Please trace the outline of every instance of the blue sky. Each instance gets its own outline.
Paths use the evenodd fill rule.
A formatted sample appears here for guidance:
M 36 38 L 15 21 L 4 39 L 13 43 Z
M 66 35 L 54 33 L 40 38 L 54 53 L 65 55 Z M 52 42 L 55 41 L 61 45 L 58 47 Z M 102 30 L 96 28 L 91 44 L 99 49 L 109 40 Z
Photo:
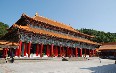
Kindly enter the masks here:
M 27 15 L 32 17 L 34 16 L 37 11 L 39 15 L 55 20 L 72 26 L 72 27 L 76 29 L 85 28 L 98 30 L 107 32 L 111 32 L 116 33 L 116 0 L 0 0 L 0 21 L 5 23 L 9 25 L 10 26 L 16 22 L 20 17 L 23 14 L 21 13 L 26 13 Z

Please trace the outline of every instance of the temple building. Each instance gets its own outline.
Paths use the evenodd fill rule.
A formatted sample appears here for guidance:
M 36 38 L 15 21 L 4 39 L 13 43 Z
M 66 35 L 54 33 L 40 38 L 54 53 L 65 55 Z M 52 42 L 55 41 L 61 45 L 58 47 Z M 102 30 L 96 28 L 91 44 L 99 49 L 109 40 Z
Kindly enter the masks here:
M 99 47 L 98 50 L 99 51 L 98 54 L 101 58 L 116 58 L 116 42 L 112 42 L 108 43 L 103 43 L 102 46 Z
M 21 18 L 14 24 L 8 29 L 8 33 L 0 39 L 9 42 L 7 41 L 16 43 L 14 45 L 6 46 L 0 46 L 0 48 L 3 48 L 3 57 L 8 53 L 11 48 L 12 55 L 19 57 L 30 57 L 31 54 L 35 54 L 36 57 L 45 57 L 43 56 L 52 57 L 63 57 L 61 56 L 68 57 L 82 57 L 82 56 L 86 57 L 86 55 L 91 56 L 89 57 L 94 56 L 95 52 L 95 48 L 97 48 L 101 45 L 99 43 L 91 41 L 90 39 L 95 37 L 82 33 L 68 25 L 52 20 L 41 16 L 36 13 L 37 14 L 33 17 L 30 17 L 25 14 L 22 14 Z

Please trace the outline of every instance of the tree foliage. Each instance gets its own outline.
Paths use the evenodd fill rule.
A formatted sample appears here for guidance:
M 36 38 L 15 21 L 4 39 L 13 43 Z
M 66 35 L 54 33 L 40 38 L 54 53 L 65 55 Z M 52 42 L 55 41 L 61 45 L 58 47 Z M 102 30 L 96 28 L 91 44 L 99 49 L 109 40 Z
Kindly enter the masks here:
M 91 39 L 91 40 L 99 43 L 105 43 L 112 42 L 116 42 L 116 33 L 112 33 L 108 32 L 106 33 L 102 31 L 99 31 L 91 29 L 80 29 L 79 31 L 89 35 L 95 36 L 96 37 Z
M 0 23 L 0 37 L 6 34 L 7 33 L 7 29 L 10 27 L 8 25 L 1 22 Z

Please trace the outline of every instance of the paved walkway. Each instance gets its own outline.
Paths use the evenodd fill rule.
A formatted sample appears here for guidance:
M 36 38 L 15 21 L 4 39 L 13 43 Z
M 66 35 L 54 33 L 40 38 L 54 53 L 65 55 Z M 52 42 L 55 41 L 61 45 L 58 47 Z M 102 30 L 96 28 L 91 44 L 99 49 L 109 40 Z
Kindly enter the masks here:
M 116 64 L 114 64 L 115 62 L 114 60 L 102 59 L 101 58 L 101 62 L 100 64 L 99 58 L 90 58 L 90 60 L 84 61 L 63 61 L 51 60 L 41 61 L 43 60 L 36 62 L 38 61 L 34 62 L 33 61 L 31 62 L 21 62 L 19 61 L 20 62 L 10 63 L 4 64 L 0 64 L 0 73 L 116 73 Z

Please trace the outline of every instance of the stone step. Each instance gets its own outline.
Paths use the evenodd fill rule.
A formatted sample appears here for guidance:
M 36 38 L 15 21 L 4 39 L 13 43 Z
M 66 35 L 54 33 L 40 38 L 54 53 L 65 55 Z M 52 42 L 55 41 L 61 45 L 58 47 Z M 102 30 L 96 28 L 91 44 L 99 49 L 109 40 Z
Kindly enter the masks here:
M 4 58 L 0 58 L 0 64 L 6 63 L 5 59 Z

